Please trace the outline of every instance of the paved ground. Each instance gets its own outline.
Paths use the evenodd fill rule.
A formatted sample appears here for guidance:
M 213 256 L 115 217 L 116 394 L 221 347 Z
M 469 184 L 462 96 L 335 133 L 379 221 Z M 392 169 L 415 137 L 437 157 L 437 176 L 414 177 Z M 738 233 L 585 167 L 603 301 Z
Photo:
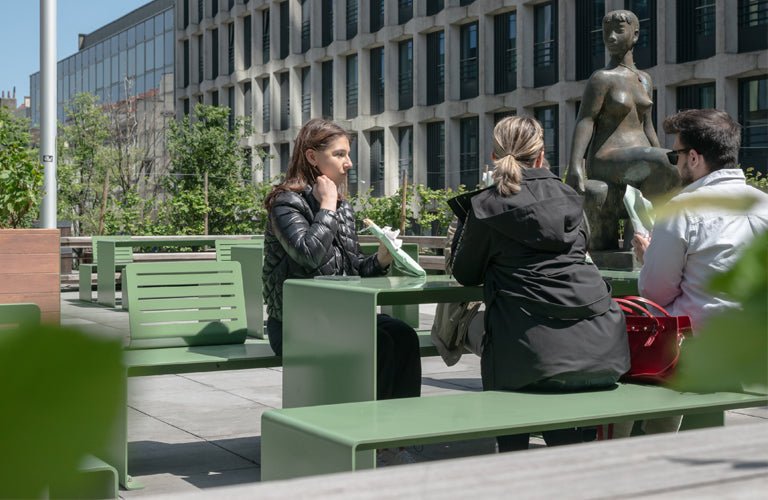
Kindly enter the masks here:
M 133 378 L 129 380 L 129 470 L 147 487 L 143 490 L 121 491 L 121 497 L 127 498 L 204 490 L 208 488 L 256 482 L 260 481 L 260 419 L 264 411 L 281 406 L 281 368 Z M 426 396 L 459 391 L 480 390 L 479 358 L 467 355 L 454 367 L 446 367 L 440 358 L 422 358 L 422 394 Z M 128 313 L 121 310 L 81 303 L 77 299 L 77 292 L 63 292 L 62 297 L 62 323 L 105 335 L 128 337 Z M 418 461 L 423 461 L 490 453 L 494 453 L 494 440 L 484 439 L 420 447 L 412 451 Z M 727 426 L 768 421 L 768 407 L 727 412 Z M 423 306 L 421 317 L 422 329 L 431 326 L 435 306 Z M 543 446 L 540 440 L 532 440 L 533 446 Z

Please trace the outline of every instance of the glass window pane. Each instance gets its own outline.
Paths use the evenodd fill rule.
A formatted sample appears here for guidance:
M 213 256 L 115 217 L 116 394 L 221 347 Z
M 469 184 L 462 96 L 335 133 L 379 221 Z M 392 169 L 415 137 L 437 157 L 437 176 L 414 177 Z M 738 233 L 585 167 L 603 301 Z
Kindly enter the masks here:
M 146 58 L 145 62 L 147 71 L 155 68 L 154 57 L 155 52 L 154 47 L 155 39 L 151 39 L 146 42 Z
M 155 68 L 160 68 L 164 66 L 164 38 L 161 36 L 155 38 L 154 43 L 155 41 L 155 55 L 154 60 L 155 64 Z

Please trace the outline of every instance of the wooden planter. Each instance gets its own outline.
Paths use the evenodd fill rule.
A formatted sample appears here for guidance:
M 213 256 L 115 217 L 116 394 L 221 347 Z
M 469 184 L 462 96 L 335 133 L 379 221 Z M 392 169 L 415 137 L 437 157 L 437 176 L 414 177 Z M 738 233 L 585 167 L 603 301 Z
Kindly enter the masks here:
M 29 302 L 37 304 L 41 308 L 43 322 L 59 324 L 60 320 L 60 234 L 58 229 L 0 229 L 0 303 L 16 303 Z

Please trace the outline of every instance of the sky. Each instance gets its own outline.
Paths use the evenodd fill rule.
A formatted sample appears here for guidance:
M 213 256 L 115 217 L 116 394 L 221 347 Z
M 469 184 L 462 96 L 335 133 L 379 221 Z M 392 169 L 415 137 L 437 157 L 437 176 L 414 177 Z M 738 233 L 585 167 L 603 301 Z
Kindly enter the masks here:
M 40 43 L 40 0 L 0 0 L 0 91 L 11 92 L 15 85 L 18 104 L 22 104 L 24 95 L 29 95 L 29 76 L 39 70 Z M 57 17 L 57 61 L 76 53 L 79 33 L 88 34 L 145 4 L 151 0 L 58 0 Z

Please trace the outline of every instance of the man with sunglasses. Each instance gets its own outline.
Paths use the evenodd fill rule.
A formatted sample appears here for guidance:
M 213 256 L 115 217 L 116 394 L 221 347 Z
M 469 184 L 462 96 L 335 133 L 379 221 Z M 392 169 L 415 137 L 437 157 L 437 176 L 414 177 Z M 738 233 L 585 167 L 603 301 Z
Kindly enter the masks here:
M 692 321 L 694 333 L 710 315 L 739 305 L 722 297 L 713 296 L 706 288 L 711 275 L 731 267 L 743 249 L 755 235 L 768 230 L 768 194 L 747 185 L 745 176 L 737 162 L 740 143 L 740 125 L 725 112 L 712 109 L 682 111 L 664 120 L 665 133 L 676 134 L 672 150 L 667 153 L 669 161 L 678 168 L 684 189 L 668 203 L 679 205 L 681 209 L 671 217 L 657 222 L 651 238 L 635 235 L 633 245 L 638 260 L 643 263 L 639 278 L 640 294 L 664 306 L 672 315 L 688 315 Z M 755 204 L 746 211 L 729 209 L 713 204 L 694 204 L 695 200 L 713 198 L 742 199 L 755 198 Z

